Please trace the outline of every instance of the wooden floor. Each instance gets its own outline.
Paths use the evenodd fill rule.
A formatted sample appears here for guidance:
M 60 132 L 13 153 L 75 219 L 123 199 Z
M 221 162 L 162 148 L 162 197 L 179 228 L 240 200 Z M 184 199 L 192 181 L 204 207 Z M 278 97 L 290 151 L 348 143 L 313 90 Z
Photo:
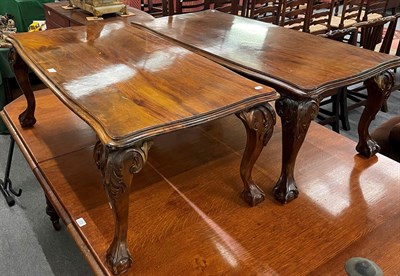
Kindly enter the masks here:
M 128 274 L 139 275 L 345 275 L 344 266 L 346 260 L 354 256 L 366 257 L 376 262 L 387 275 L 398 275 L 400 271 L 400 164 L 380 155 L 367 160 L 355 154 L 355 143 L 313 122 L 299 155 L 295 174 L 300 192 L 299 198 L 287 205 L 282 205 L 275 201 L 271 191 L 280 172 L 281 156 L 281 130 L 278 122 L 271 140 L 263 152 L 253 173 L 253 178 L 267 193 L 266 200 L 258 206 L 251 208 L 239 198 L 242 186 L 239 174 L 239 164 L 245 144 L 245 130 L 238 118 L 231 116 L 197 127 L 157 137 L 149 155 L 149 160 L 144 170 L 135 177 L 130 196 L 129 231 L 129 246 L 134 262 Z M 16 136 L 37 175 L 45 177 L 44 188 L 50 193 L 74 238 L 82 249 L 97 273 L 110 273 L 104 265 L 105 251 L 113 236 L 113 219 L 92 156 L 95 134 L 46 90 L 37 93 L 37 123 L 33 129 L 21 131 L 18 124 L 14 123 Z M 4 108 L 9 124 L 14 122 L 25 105 L 21 98 Z M 75 221 L 82 217 L 87 224 L 80 228 Z

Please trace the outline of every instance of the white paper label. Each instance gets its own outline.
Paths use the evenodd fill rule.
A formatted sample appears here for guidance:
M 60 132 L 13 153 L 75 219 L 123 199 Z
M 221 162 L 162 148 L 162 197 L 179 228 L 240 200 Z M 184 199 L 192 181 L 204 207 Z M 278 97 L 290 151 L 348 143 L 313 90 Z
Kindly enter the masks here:
M 86 225 L 86 223 L 84 219 L 82 218 L 77 219 L 76 221 L 80 228 L 81 227 L 82 227 Z

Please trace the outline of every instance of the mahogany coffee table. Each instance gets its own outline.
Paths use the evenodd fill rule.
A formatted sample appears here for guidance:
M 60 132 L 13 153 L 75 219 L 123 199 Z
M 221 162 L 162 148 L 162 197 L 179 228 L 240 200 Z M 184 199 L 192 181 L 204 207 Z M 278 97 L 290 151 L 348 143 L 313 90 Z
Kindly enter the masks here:
M 282 169 L 280 177 L 274 189 L 274 195 L 280 202 L 285 203 L 292 200 L 298 196 L 294 173 L 295 161 L 307 133 L 311 121 L 318 114 L 319 102 L 326 97 L 338 93 L 338 88 L 365 81 L 368 92 L 367 103 L 360 120 L 358 129 L 359 139 L 356 149 L 362 155 L 370 157 L 379 151 L 379 146 L 369 135 L 368 127 L 384 101 L 389 95 L 395 79 L 393 73 L 389 69 L 400 66 L 400 58 L 367 50 L 297 31 L 250 19 L 212 10 L 159 18 L 144 22 L 133 22 L 135 27 L 144 28 L 231 69 L 249 78 L 274 88 L 282 95 L 276 103 L 276 110 L 281 119 L 283 131 Z
M 137 173 L 144 167 L 153 137 L 177 130 L 194 126 L 235 113 L 244 123 L 247 133 L 247 142 L 240 169 L 240 174 L 244 184 L 243 198 L 252 206 L 264 200 L 264 193 L 254 182 L 251 177 L 251 171 L 262 149 L 270 139 L 275 121 L 275 114 L 268 102 L 277 99 L 277 93 L 272 89 L 249 80 L 211 61 L 166 40 L 144 31 L 136 29 L 121 21 L 86 26 L 51 30 L 44 32 L 14 34 L 10 40 L 14 47 L 11 57 L 16 78 L 27 99 L 27 109 L 20 116 L 20 123 L 25 129 L 35 125 L 35 98 L 28 80 L 28 68 L 32 69 L 62 102 L 89 125 L 98 136 L 93 155 L 97 166 L 101 172 L 105 189 L 114 214 L 115 226 L 114 238 L 107 252 L 107 260 L 115 274 L 122 273 L 130 267 L 132 261 L 127 245 L 127 237 L 129 193 L 133 174 Z

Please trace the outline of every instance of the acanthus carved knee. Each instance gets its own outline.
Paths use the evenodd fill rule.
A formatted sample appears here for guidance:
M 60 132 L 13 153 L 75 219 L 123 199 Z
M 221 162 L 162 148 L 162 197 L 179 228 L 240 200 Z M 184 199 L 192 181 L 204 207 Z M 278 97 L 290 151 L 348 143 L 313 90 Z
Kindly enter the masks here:
M 276 121 L 275 113 L 272 107 L 268 104 L 265 104 L 253 107 L 248 110 L 243 111 L 236 113 L 236 116 L 242 120 L 246 127 L 256 132 L 257 137 L 256 139 L 260 141 L 265 146 L 268 142 L 272 134 L 273 130 L 273 126 L 275 125 Z
M 96 142 L 93 154 L 96 164 L 102 175 L 104 183 L 109 189 L 110 195 L 113 200 L 117 200 L 119 195 L 124 192 L 127 188 L 123 178 L 124 166 L 126 163 L 130 174 L 138 173 L 144 166 L 147 160 L 149 150 L 152 144 L 152 141 L 145 141 L 140 144 L 136 144 L 130 147 L 123 149 L 112 149 L 104 145 L 99 141 Z

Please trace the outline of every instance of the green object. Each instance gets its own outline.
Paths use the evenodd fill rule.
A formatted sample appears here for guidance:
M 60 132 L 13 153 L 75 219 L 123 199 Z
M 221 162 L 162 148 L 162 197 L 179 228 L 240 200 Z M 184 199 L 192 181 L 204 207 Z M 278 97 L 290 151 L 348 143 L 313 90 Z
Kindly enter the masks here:
M 2 110 L 4 105 L 5 105 L 5 94 L 4 87 L 3 78 L 10 78 L 14 77 L 14 75 L 8 61 L 8 57 L 9 49 L 7 48 L 0 48 L 0 110 Z M 8 133 L 7 129 L 2 120 L 0 118 L 0 134 Z
M 8 13 L 14 16 L 15 25 L 18 32 L 24 32 L 28 31 L 29 25 L 35 20 L 45 20 L 44 10 L 43 5 L 45 3 L 54 2 L 54 0 L 0 0 L 0 15 L 5 15 L 3 14 Z
M 5 96 L 4 89 L 2 81 L 2 76 L 0 71 L 0 110 L 2 110 L 5 103 Z M 7 133 L 7 129 L 5 125 L 1 119 L 0 120 L 0 134 L 2 134 Z
M 14 77 L 14 75 L 9 63 L 8 58 L 9 49 L 7 48 L 0 48 L 0 74 L 1 74 L 3 78 L 10 78 Z

